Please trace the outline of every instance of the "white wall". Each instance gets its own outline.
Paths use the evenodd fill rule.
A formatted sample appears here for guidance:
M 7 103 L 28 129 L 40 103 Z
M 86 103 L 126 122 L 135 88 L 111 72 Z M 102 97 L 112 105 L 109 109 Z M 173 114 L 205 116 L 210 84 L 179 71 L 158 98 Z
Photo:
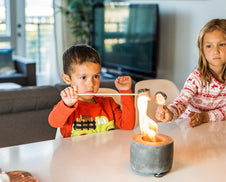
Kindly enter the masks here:
M 158 70 L 158 78 L 166 78 L 173 81 L 177 86 L 181 89 L 187 77 L 197 64 L 198 54 L 196 43 L 199 31 L 205 23 L 211 19 L 216 18 L 226 18 L 226 0 L 170 0 L 160 0 L 156 1 L 152 0 L 127 0 L 130 2 L 134 2 L 155 3 L 159 4 L 160 18 L 160 50 Z

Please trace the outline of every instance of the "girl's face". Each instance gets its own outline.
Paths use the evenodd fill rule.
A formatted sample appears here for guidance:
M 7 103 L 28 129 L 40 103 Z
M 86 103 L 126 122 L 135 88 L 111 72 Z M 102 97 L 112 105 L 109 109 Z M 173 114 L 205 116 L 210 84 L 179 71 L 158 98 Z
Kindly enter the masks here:
M 77 86 L 77 92 L 80 93 L 89 93 L 87 94 L 97 93 L 100 83 L 100 76 L 101 68 L 100 64 L 89 62 L 85 62 L 82 64 L 73 64 L 72 67 L 73 71 L 71 74 L 70 82 L 66 82 L 72 86 Z M 81 100 L 85 102 L 89 102 L 93 97 L 92 95 L 88 96 L 79 96 L 79 100 Z
M 212 70 L 215 70 L 223 67 L 226 63 L 226 38 L 224 34 L 219 30 L 216 29 L 215 31 L 209 32 L 204 35 L 203 44 L 203 48 L 204 54 L 209 66 Z

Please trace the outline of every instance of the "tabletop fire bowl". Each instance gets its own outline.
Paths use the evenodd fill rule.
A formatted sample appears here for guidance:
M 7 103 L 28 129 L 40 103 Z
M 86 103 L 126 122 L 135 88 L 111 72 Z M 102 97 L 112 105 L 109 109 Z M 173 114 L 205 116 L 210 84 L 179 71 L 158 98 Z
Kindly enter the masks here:
M 173 158 L 173 139 L 170 137 L 166 135 L 162 134 L 157 134 L 157 142 L 153 142 L 144 138 L 145 137 L 141 134 L 137 134 L 132 137 L 132 139 L 130 149 L 130 165 L 132 170 L 136 173 L 142 175 L 153 175 L 156 177 L 161 177 L 168 172 L 169 172 L 172 166 Z

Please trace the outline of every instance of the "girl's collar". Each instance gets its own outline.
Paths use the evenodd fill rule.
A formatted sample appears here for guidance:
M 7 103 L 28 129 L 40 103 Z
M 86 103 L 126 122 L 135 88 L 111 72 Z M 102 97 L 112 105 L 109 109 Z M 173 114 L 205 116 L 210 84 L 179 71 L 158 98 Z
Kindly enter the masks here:
M 221 81 L 214 77 L 214 75 L 211 70 L 209 70 L 211 78 L 212 80 L 213 78 L 214 82 L 218 82 L 220 84 L 225 84 L 226 83 L 225 79 L 224 81 Z

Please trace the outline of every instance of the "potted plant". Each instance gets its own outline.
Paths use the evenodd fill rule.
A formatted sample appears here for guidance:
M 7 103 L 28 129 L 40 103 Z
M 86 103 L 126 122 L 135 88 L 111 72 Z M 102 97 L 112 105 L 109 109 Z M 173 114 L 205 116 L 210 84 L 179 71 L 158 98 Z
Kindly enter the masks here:
M 63 0 L 63 1 L 65 4 L 65 6 L 59 6 L 59 9 L 62 14 L 66 16 L 66 18 L 67 22 L 70 27 L 72 35 L 73 35 L 75 40 L 74 41 L 75 44 L 90 44 L 90 27 L 91 23 L 92 5 L 95 3 L 101 1 L 99 0 Z

